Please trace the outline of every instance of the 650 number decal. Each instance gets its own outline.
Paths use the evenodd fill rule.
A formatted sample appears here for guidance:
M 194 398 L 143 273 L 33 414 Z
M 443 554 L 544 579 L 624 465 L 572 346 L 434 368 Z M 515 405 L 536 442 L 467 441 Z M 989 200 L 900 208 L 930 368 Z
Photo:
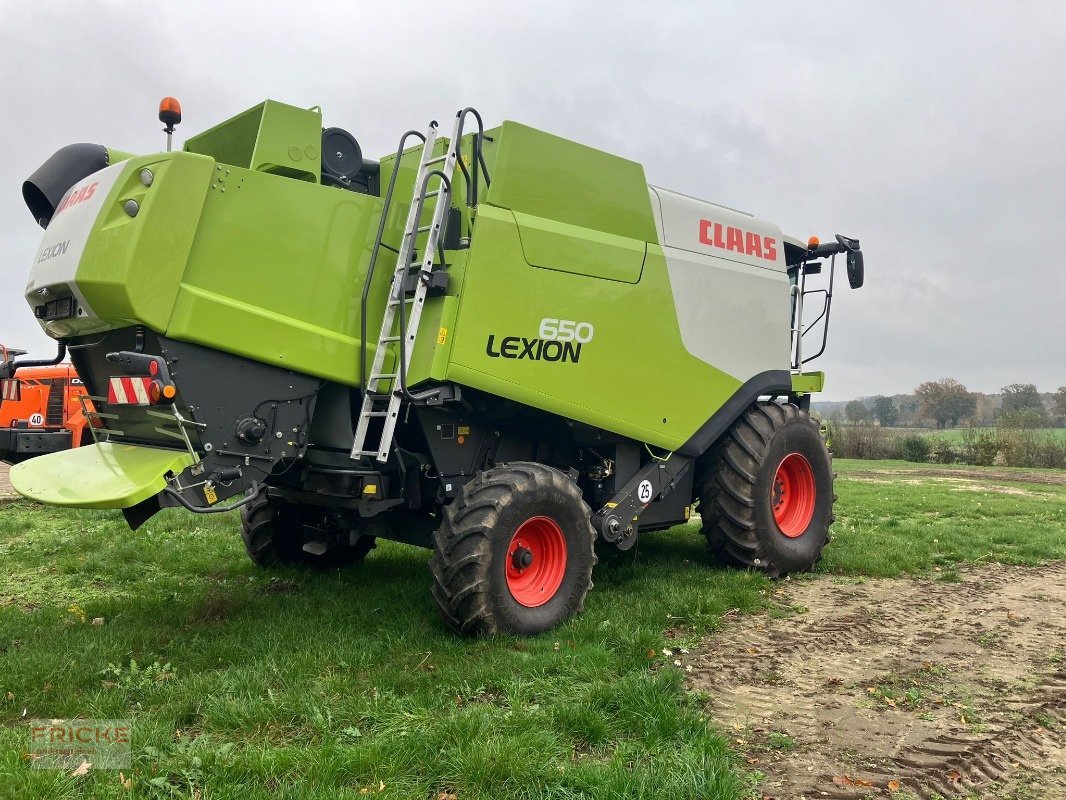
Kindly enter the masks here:
M 592 323 L 554 318 L 543 318 L 540 323 L 537 338 L 529 338 L 522 336 L 500 336 L 496 334 L 489 334 L 486 346 L 486 355 L 492 358 L 499 358 L 569 363 L 579 363 L 583 346 L 592 341 L 595 332 Z
M 540 321 L 539 335 L 541 339 L 565 342 L 575 341 L 582 344 L 590 342 L 594 335 L 594 327 L 591 323 L 553 318 L 545 318 Z

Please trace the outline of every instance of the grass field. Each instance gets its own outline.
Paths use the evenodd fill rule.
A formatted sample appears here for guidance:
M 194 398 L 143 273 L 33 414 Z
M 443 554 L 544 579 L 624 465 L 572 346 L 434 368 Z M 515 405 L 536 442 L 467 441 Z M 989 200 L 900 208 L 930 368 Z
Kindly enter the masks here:
M 0 797 L 395 798 L 746 798 L 753 779 L 708 718 L 663 647 L 691 647 L 730 609 L 752 612 L 773 602 L 772 583 L 759 575 L 715 568 L 693 525 L 646 537 L 637 550 L 600 563 L 584 616 L 536 639 L 457 640 L 438 622 L 429 595 L 425 551 L 382 543 L 364 566 L 342 572 L 258 571 L 245 557 L 233 520 L 166 511 L 132 534 L 116 512 L 68 512 L 17 502 L 0 508 Z M 938 574 L 951 581 L 957 562 L 1001 561 L 1026 565 L 1066 557 L 1066 486 L 1018 481 L 931 478 L 904 462 L 838 461 L 838 522 L 820 571 L 848 575 Z M 91 770 L 86 776 L 29 769 L 25 756 L 29 738 L 24 718 L 129 718 L 133 727 L 133 769 L 123 773 Z
M 961 427 L 940 429 L 932 428 L 918 428 L 894 427 L 886 430 L 903 435 L 917 434 L 927 436 L 937 436 L 956 444 L 963 444 L 963 435 L 967 428 Z M 1058 428 L 1045 428 L 1037 429 L 1042 433 L 1052 434 L 1060 443 L 1066 443 L 1066 428 L 1060 427 Z M 980 427 L 972 429 L 976 432 L 994 433 L 998 430 L 993 427 Z

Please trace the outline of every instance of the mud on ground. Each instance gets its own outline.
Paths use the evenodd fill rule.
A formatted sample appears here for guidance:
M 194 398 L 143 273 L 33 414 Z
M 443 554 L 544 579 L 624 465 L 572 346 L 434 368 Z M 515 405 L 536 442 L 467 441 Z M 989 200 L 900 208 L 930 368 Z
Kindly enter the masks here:
M 774 596 L 780 607 L 757 617 L 729 615 L 721 630 L 707 640 L 702 651 L 686 656 L 691 688 L 707 692 L 708 711 L 718 727 L 728 732 L 751 769 L 764 773 L 760 796 L 779 799 L 889 797 L 951 798 L 962 797 L 1061 800 L 1066 797 L 1066 562 L 1042 567 L 988 566 L 961 571 L 961 583 L 929 580 L 814 578 L 779 583 Z
M 1058 486 L 1066 485 L 1066 474 L 1059 474 L 1049 471 L 1040 472 L 1026 471 L 997 471 L 987 468 L 970 469 L 954 468 L 948 469 L 929 466 L 903 470 L 883 469 L 860 469 L 847 472 L 847 478 L 877 476 L 894 481 L 900 478 L 939 478 L 980 483 L 983 490 L 1005 481 Z
M 9 473 L 10 465 L 6 462 L 0 460 L 0 501 L 11 499 L 15 499 L 17 495 L 11 485 L 9 478 Z

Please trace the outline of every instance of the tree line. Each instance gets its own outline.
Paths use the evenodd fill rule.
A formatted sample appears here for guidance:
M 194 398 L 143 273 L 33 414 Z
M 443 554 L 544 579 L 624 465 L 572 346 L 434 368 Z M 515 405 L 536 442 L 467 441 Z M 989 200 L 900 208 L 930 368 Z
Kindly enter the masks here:
M 1043 394 L 1032 383 L 1013 383 L 1003 387 L 999 396 L 971 392 L 959 381 L 952 377 L 920 383 L 911 395 L 886 396 L 882 395 L 850 401 L 823 414 L 831 421 L 858 424 L 876 423 L 884 427 L 906 426 L 918 428 L 930 423 L 939 429 L 971 424 L 1021 429 L 1066 426 L 1066 386 L 1060 386 L 1055 392 Z

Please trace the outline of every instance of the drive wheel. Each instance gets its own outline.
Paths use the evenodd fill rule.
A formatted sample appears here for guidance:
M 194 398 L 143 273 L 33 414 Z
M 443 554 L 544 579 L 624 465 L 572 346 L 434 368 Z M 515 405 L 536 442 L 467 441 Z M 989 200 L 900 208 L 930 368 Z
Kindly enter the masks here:
M 321 568 L 329 568 L 361 563 L 376 545 L 376 538 L 368 535 L 353 537 L 344 531 L 338 538 L 345 540 L 334 543 L 320 555 L 303 551 L 306 529 L 310 520 L 306 518 L 305 509 L 299 505 L 275 500 L 262 491 L 255 499 L 241 508 L 242 537 L 249 556 L 256 565 L 264 568 L 288 564 L 305 564 Z M 307 513 L 315 513 L 318 509 L 307 509 Z
M 443 524 L 434 534 L 434 551 L 429 563 L 434 580 L 432 593 L 445 624 L 462 635 L 505 633 L 530 635 L 542 632 L 583 611 L 583 601 L 592 584 L 591 575 L 596 559 L 593 549 L 595 535 L 589 520 L 591 512 L 574 482 L 553 468 L 537 463 L 515 462 L 476 474 L 444 510 Z
M 774 576 L 808 570 L 820 560 L 833 520 L 833 474 L 831 457 L 815 421 L 795 404 L 756 403 L 734 424 L 713 453 L 701 486 L 700 505 L 704 532 L 713 553 L 722 560 L 733 565 L 758 568 Z

